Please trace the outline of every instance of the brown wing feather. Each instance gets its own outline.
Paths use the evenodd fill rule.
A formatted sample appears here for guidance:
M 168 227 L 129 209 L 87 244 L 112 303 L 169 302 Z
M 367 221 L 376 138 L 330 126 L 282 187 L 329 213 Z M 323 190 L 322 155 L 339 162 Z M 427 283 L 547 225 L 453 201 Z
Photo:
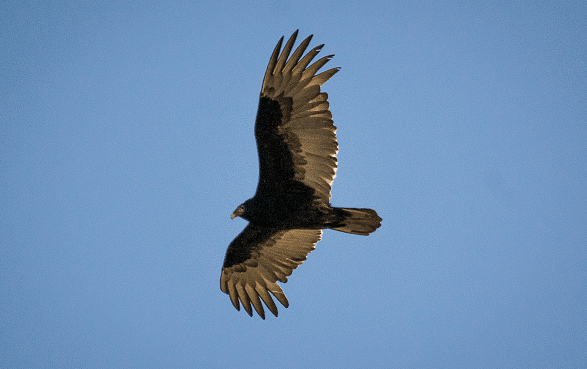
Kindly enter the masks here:
M 319 52 L 323 45 L 315 47 L 302 57 L 312 37 L 306 38 L 288 59 L 296 39 L 298 31 L 296 30 L 279 54 L 283 38 L 278 43 L 270 59 L 261 90 L 261 96 L 280 102 L 281 108 L 283 115 L 282 121 L 278 128 L 278 132 L 286 143 L 295 158 L 294 163 L 295 179 L 315 189 L 316 195 L 329 204 L 331 187 L 337 168 L 337 158 L 338 146 L 336 138 L 336 131 L 329 108 L 326 93 L 320 91 L 320 86 L 336 73 L 340 68 L 334 68 L 316 75 L 317 71 L 331 59 L 333 55 L 326 56 L 310 65 L 313 59 Z M 291 99 L 291 105 L 281 103 Z
M 285 230 L 269 229 L 250 223 L 229 246 L 222 271 L 220 284 L 221 290 L 229 295 L 235 308 L 240 311 L 240 302 L 248 314 L 252 317 L 252 306 L 264 320 L 265 315 L 261 299 L 276 317 L 278 313 L 277 308 L 269 292 L 284 306 L 288 308 L 288 301 L 277 281 L 284 283 L 287 282 L 287 278 L 306 258 L 309 253 L 315 248 L 315 244 L 321 239 L 322 229 L 299 229 Z

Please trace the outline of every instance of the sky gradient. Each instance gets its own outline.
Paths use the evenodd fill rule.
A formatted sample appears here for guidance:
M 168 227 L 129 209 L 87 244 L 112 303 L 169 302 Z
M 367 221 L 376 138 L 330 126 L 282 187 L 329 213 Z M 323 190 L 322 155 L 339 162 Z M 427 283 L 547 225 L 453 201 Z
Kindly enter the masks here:
M 357 367 L 380 368 L 585 368 L 587 352 L 587 1 L 314 2 L 267 1 L 254 3 L 181 1 L 168 5 L 158 2 L 2 1 L 0 11 L 0 368 L 198 368 L 255 367 L 262 368 Z M 264 320 L 236 311 L 218 286 L 225 249 L 247 222 L 229 217 L 237 206 L 254 194 L 259 173 L 253 127 L 262 79 L 272 50 L 281 36 L 300 28 L 299 41 L 314 33 L 310 47 L 325 43 L 321 55 L 336 54 L 325 68 L 342 67 L 325 85 L 339 138 L 339 169 L 333 185 L 332 206 L 375 208 L 383 220 L 382 227 L 367 238 L 327 230 L 317 248 L 282 286 L 291 306 Z

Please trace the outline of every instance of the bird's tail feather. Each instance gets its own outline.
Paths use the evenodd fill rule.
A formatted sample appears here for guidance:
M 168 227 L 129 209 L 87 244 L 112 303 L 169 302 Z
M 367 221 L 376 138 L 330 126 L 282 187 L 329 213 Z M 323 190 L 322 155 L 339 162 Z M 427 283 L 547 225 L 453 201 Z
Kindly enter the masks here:
M 343 232 L 367 236 L 381 226 L 381 222 L 382 220 L 374 210 L 363 208 L 335 208 L 336 212 L 342 216 L 343 220 L 339 222 L 340 226 L 332 227 L 332 229 Z

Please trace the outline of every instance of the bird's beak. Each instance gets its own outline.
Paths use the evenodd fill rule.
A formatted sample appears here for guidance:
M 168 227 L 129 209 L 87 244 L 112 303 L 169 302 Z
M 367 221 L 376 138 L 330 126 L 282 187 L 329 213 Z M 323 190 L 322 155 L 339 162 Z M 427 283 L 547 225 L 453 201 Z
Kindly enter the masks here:
M 238 216 L 242 216 L 244 213 L 244 205 L 239 205 L 241 206 L 237 207 L 231 216 L 231 219 L 233 219 Z

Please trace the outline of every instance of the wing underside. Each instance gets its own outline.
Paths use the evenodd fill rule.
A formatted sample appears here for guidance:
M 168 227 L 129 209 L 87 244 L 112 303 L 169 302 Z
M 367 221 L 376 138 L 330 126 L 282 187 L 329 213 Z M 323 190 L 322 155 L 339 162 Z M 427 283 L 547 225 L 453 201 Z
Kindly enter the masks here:
M 302 229 L 280 230 L 265 228 L 250 223 L 243 231 L 231 244 L 228 249 L 221 275 L 221 290 L 229 295 L 235 308 L 239 311 L 241 302 L 248 314 L 252 317 L 252 306 L 264 320 L 265 314 L 261 300 L 276 317 L 278 313 L 277 308 L 271 296 L 272 295 L 285 307 L 289 306 L 288 300 L 277 282 L 287 283 L 287 278 L 306 258 L 309 253 L 315 248 L 315 244 L 321 239 L 322 229 Z
M 297 30 L 287 42 L 280 54 L 283 37 L 278 43 L 272 55 L 263 81 L 259 111 L 266 113 L 257 115 L 256 134 L 260 160 L 260 181 L 277 178 L 286 173 L 293 179 L 301 182 L 314 189 L 318 197 L 326 203 L 329 203 L 331 186 L 336 174 L 338 145 L 336 138 L 336 131 L 329 108 L 328 95 L 320 90 L 320 86 L 336 73 L 340 68 L 335 68 L 316 74 L 320 68 L 330 60 L 333 55 L 328 55 L 310 64 L 324 45 L 317 46 L 302 57 L 312 37 L 307 37 L 289 57 L 297 36 Z M 279 163 L 272 162 L 267 156 L 281 158 Z

